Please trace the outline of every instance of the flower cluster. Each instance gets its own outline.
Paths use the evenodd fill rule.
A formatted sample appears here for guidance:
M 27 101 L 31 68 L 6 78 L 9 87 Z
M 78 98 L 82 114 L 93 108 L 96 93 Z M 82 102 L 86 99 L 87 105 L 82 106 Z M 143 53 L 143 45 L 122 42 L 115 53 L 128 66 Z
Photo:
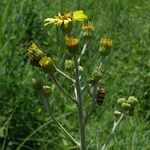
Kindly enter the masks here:
M 72 29 L 73 23 L 73 22 L 78 21 L 83 21 L 87 20 L 87 17 L 82 10 L 78 10 L 78 11 L 71 12 L 62 14 L 60 13 L 56 16 L 55 16 L 52 18 L 47 18 L 43 21 L 47 22 L 43 25 L 46 26 L 50 24 L 53 24 L 57 26 L 60 26 L 63 31 L 68 35 L 69 35 Z
M 73 22 L 74 21 L 83 21 L 87 19 L 87 17 L 82 10 L 77 10 L 79 11 L 69 12 L 71 13 L 65 13 L 63 14 L 59 13 L 56 17 L 55 15 L 53 18 L 47 18 L 43 21 L 47 22 L 44 24 L 45 26 L 51 24 L 53 24 L 59 26 L 64 25 L 66 29 L 68 27 L 69 23 Z
M 128 115 L 132 116 L 134 114 L 134 110 L 136 106 L 138 103 L 138 101 L 136 97 L 132 96 L 130 96 L 127 100 L 123 98 L 119 98 L 117 102 L 117 104 L 119 107 L 119 112 L 118 110 L 114 112 L 114 114 L 116 117 L 120 117 L 122 113 L 127 112 L 128 112 Z
M 45 72 L 51 74 L 55 73 L 55 65 L 52 59 L 51 58 L 46 56 L 46 55 L 43 51 L 39 49 L 37 45 L 34 43 L 32 43 L 30 47 L 28 49 L 28 55 L 32 65 L 35 66 L 42 68 Z

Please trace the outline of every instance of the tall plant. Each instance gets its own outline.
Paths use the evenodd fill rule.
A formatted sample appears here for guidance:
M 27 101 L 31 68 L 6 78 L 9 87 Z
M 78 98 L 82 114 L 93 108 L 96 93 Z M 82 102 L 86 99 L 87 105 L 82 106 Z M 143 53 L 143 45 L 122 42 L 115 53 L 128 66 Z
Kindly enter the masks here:
M 40 102 L 44 107 L 49 116 L 53 119 L 54 122 L 60 130 L 66 137 L 69 141 L 73 143 L 78 149 L 82 150 L 86 150 L 86 144 L 87 146 L 86 139 L 85 128 L 88 120 L 91 114 L 97 105 L 102 105 L 105 95 L 105 88 L 102 86 L 101 81 L 103 76 L 102 73 L 102 66 L 109 54 L 113 45 L 113 41 L 111 39 L 104 37 L 100 39 L 99 48 L 96 55 L 99 55 L 99 60 L 97 61 L 97 65 L 93 70 L 90 77 L 86 77 L 87 80 L 83 81 L 85 78 L 82 77 L 82 72 L 84 69 L 81 65 L 82 58 L 86 52 L 87 46 L 90 39 L 93 36 L 94 26 L 92 22 L 88 21 L 88 18 L 82 10 L 78 10 L 73 12 L 61 14 L 60 13 L 52 18 L 48 18 L 44 20 L 45 22 L 45 26 L 52 24 L 60 27 L 62 31 L 65 35 L 64 43 L 67 45 L 68 53 L 71 57 L 71 59 L 65 61 L 65 67 L 66 71 L 60 70 L 54 62 L 51 57 L 47 56 L 43 51 L 39 49 L 37 45 L 34 42 L 28 49 L 28 54 L 32 65 L 38 67 L 51 77 L 52 81 L 55 83 L 58 88 L 70 101 L 76 105 L 78 114 L 79 136 L 79 140 L 74 138 L 71 134 L 71 132 L 64 128 L 62 124 L 57 120 L 53 114 L 51 106 L 49 103 L 49 98 L 52 94 L 51 87 L 45 84 L 42 78 L 37 78 L 33 80 L 34 87 L 36 90 L 40 98 Z M 106 139 L 106 141 L 102 147 L 102 150 L 107 149 L 108 145 L 116 130 L 121 121 L 128 115 L 133 115 L 134 110 L 136 105 L 137 105 L 138 101 L 134 96 L 130 96 L 127 100 L 123 98 L 118 99 L 117 103 L 118 107 L 118 110 L 114 111 L 115 120 L 114 118 L 114 124 L 110 133 Z M 71 94 L 65 90 L 63 86 L 61 86 L 57 80 L 57 74 L 64 76 L 70 83 L 74 88 L 74 94 Z M 80 38 L 75 38 L 72 31 L 75 22 L 83 22 Z M 84 91 L 90 97 L 91 101 L 89 103 L 88 110 L 86 113 L 83 103 L 85 103 L 85 100 L 83 96 Z M 85 42 L 82 46 L 81 42 L 81 38 Z M 84 85 L 81 84 L 84 83 Z

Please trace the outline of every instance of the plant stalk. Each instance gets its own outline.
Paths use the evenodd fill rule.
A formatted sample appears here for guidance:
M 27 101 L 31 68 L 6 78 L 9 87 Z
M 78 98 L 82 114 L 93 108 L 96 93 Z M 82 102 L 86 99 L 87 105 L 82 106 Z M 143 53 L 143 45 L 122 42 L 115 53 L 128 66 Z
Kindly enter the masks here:
M 79 124 L 80 140 L 81 150 L 86 150 L 85 134 L 85 130 L 84 119 L 83 104 L 82 92 L 80 83 L 79 78 L 79 72 L 78 68 L 79 66 L 77 58 L 75 56 L 75 62 L 76 70 L 75 79 L 76 83 L 75 84 L 76 98 L 78 102 L 77 104 L 78 110 Z

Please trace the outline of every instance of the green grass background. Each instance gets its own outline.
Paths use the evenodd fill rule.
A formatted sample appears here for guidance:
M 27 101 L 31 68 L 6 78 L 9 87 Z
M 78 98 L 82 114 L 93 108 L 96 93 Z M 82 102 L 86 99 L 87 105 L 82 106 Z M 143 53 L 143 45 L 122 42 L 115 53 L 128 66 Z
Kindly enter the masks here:
M 10 149 L 15 150 L 23 141 L 27 140 L 21 149 L 38 150 L 65 150 L 74 149 L 73 145 L 68 142 L 49 118 L 40 105 L 38 99 L 35 95 L 31 83 L 31 78 L 41 76 L 47 81 L 47 76 L 37 68 L 33 68 L 26 59 L 26 50 L 32 41 L 35 41 L 41 49 L 49 54 L 55 61 L 58 67 L 64 70 L 63 61 L 71 57 L 66 53 L 63 41 L 63 34 L 53 26 L 43 27 L 43 20 L 60 12 L 71 11 L 77 10 L 79 6 L 77 0 L 1 0 L 0 3 L 0 146 L 3 149 Z M 99 39 L 104 36 L 110 37 L 114 40 L 114 45 L 110 55 L 104 66 L 104 76 L 103 80 L 105 88 L 107 92 L 103 106 L 97 107 L 89 121 L 86 129 L 87 137 L 87 146 L 89 150 L 99 150 L 104 142 L 113 124 L 113 112 L 116 108 L 116 102 L 118 98 L 123 97 L 127 98 L 131 95 L 136 96 L 139 100 L 139 104 L 134 116 L 128 118 L 120 125 L 114 138 L 109 145 L 109 150 L 146 150 L 150 149 L 149 143 L 150 137 L 149 121 L 150 117 L 149 107 L 150 91 L 150 40 L 150 0 L 82 0 L 79 7 L 84 10 L 89 17 L 94 23 L 95 27 L 94 36 L 89 43 L 82 64 L 85 70 L 83 75 L 89 76 L 93 68 L 97 64 L 98 56 Z M 76 109 L 64 96 L 59 94 L 60 93 L 54 85 L 53 95 L 50 100 L 55 115 L 64 126 L 76 137 L 78 137 L 78 129 Z M 59 77 L 59 82 L 70 91 L 69 83 Z M 73 33 L 78 36 L 79 26 Z M 84 98 L 87 99 L 87 94 Z

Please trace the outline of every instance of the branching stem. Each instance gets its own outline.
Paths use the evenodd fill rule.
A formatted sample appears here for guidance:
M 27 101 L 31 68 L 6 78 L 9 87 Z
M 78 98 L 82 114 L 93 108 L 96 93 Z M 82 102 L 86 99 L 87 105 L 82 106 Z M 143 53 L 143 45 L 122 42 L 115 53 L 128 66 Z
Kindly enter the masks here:
M 65 135 L 67 139 L 71 141 L 74 145 L 78 146 L 79 149 L 80 145 L 78 141 L 75 140 L 77 139 L 74 139 L 70 133 L 61 125 L 62 124 L 58 122 L 60 121 L 57 121 L 55 117 L 53 115 L 50 107 L 47 100 L 45 98 L 44 101 L 44 107 L 46 110 L 48 114 L 52 119 L 54 122 L 58 127 L 61 132 Z
M 85 43 L 80 54 L 79 58 L 78 59 L 78 63 L 80 63 L 81 58 L 84 54 L 87 47 L 87 44 Z
M 114 135 L 115 132 L 118 126 L 121 122 L 128 112 L 124 113 L 122 113 L 122 114 L 116 123 L 114 120 L 114 124 L 112 129 L 106 140 L 106 141 L 101 150 L 107 150 L 107 147 L 110 141 Z
M 53 79 L 55 83 L 60 90 L 61 91 L 73 102 L 77 104 L 76 98 L 75 100 L 69 93 L 68 93 L 60 86 L 55 77 L 54 75 L 53 78 Z
M 62 75 L 67 79 L 74 83 L 75 83 L 75 80 L 70 77 L 70 76 L 66 74 L 62 71 L 60 69 L 56 68 L 56 71 Z
M 76 81 L 75 85 L 75 89 L 76 93 L 75 93 L 77 101 L 78 101 L 77 108 L 78 106 L 79 125 L 80 137 L 81 146 L 81 150 L 86 150 L 85 134 L 84 118 L 83 105 L 83 101 L 81 87 L 79 79 L 79 73 L 78 66 L 79 66 L 77 58 L 75 56 L 75 68 L 76 66 L 75 70 L 76 68 L 75 81 Z

